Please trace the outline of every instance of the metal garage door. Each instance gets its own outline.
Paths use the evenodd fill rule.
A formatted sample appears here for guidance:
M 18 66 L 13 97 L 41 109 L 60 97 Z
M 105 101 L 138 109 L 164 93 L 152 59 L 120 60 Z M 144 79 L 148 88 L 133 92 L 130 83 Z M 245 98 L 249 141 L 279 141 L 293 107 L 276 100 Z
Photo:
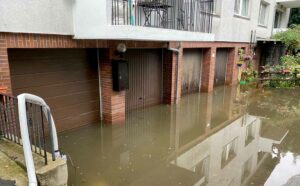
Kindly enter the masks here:
M 182 80 L 181 87 L 183 96 L 185 94 L 186 94 L 199 91 L 201 86 L 201 75 L 202 69 L 203 53 L 201 49 L 184 49 L 183 54 L 182 74 Z
M 162 57 L 161 50 L 151 49 L 136 49 L 132 50 L 128 50 L 125 57 L 129 62 L 129 90 L 126 91 L 126 111 L 130 110 L 144 107 L 161 103 L 162 99 Z
M 34 50 L 22 49 L 16 50 L 9 50 L 9 56 L 12 80 L 13 94 L 17 95 L 21 93 L 30 93 L 35 94 L 44 98 L 51 108 L 53 116 L 60 131 L 100 121 L 99 110 L 99 88 L 97 68 L 97 62 L 96 58 L 90 58 L 93 54 L 83 49 L 36 49 Z
M 229 49 L 217 49 L 216 60 L 215 73 L 214 86 L 218 86 L 223 85 L 225 84 L 226 74 L 228 59 L 228 55 Z

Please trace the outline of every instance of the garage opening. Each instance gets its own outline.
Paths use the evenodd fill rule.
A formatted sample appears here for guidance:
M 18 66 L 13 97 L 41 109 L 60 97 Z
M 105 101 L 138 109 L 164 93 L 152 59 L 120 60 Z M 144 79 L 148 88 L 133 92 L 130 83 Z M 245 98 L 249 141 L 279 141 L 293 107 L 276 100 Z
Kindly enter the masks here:
M 125 59 L 128 60 L 129 68 L 129 90 L 126 91 L 126 112 L 134 109 L 144 108 L 151 105 L 160 104 L 162 101 L 162 49 L 132 49 L 127 51 L 125 55 Z
M 203 56 L 203 50 L 201 49 L 184 49 L 183 52 L 182 76 L 181 91 L 182 95 L 183 95 L 200 91 L 201 83 L 202 68 Z
M 56 122 L 59 131 L 65 130 L 101 121 L 99 112 L 100 106 L 99 92 L 98 69 L 96 50 L 76 49 L 11 49 L 8 51 L 9 55 L 13 95 L 15 96 L 21 93 L 31 93 L 44 98 L 51 108 L 53 116 Z
M 215 71 L 214 86 L 220 86 L 225 85 L 226 75 L 228 60 L 229 53 L 229 49 L 225 48 L 227 49 L 217 49 L 216 58 Z

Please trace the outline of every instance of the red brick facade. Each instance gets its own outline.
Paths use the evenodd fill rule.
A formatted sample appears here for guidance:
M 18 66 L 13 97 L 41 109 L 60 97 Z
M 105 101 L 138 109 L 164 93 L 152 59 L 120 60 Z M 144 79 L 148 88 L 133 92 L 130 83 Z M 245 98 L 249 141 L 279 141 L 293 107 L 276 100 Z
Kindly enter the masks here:
M 226 82 L 224 82 L 228 85 L 233 85 L 237 83 L 237 78 L 238 72 L 237 63 L 239 59 L 238 52 L 239 48 L 237 47 L 233 48 L 232 47 L 229 51 L 228 62 L 227 67 L 226 78 Z
M 215 47 L 211 47 L 212 48 L 205 49 L 204 52 L 203 68 L 202 73 L 201 92 L 210 92 L 213 90 L 214 82 L 215 67 L 216 49 Z
M 242 43 L 216 42 L 183 42 L 179 52 L 179 56 L 174 52 L 167 50 L 167 42 L 128 41 L 91 40 L 75 40 L 70 36 L 53 35 L 31 34 L 0 33 L 0 89 L 7 88 L 7 93 L 12 94 L 11 81 L 8 54 L 8 49 L 13 48 L 97 48 L 102 48 L 104 52 L 100 58 L 101 90 L 102 98 L 103 118 L 105 121 L 110 123 L 123 121 L 125 120 L 125 91 L 121 92 L 114 92 L 112 89 L 112 72 L 111 61 L 114 56 L 114 50 L 117 44 L 121 42 L 125 43 L 128 48 L 165 48 L 164 53 L 163 72 L 163 102 L 167 104 L 174 104 L 179 102 L 181 97 L 182 56 L 183 54 L 183 48 L 204 48 L 204 57 L 202 75 L 202 85 L 201 90 L 205 92 L 209 92 L 213 90 L 215 62 L 217 48 L 230 48 L 229 61 L 227 68 L 226 84 L 232 85 L 237 83 L 237 67 L 236 63 L 238 59 L 238 49 L 242 47 L 248 48 L 248 44 Z M 178 48 L 178 42 L 170 42 L 169 45 L 173 48 Z M 178 66 L 178 75 L 177 72 L 177 64 Z
M 114 49 L 110 48 L 108 49 L 104 49 L 101 54 L 101 58 L 100 60 L 102 61 L 100 67 L 101 82 L 102 106 L 103 118 L 104 122 L 110 123 L 121 122 L 125 121 L 125 91 L 117 92 L 113 91 L 112 69 L 112 60 L 114 56 Z

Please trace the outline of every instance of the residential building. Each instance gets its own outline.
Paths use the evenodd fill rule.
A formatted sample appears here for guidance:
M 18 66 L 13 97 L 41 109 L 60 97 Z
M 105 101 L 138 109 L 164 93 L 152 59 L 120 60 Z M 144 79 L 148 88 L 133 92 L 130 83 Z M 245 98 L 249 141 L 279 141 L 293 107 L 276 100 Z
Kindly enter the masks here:
M 39 1 L 31 0 L 22 2 L 15 0 L 0 0 L 0 88 L 15 96 L 24 92 L 32 93 L 43 97 L 51 107 L 59 131 L 99 122 L 101 119 L 109 123 L 123 122 L 127 112 L 156 104 L 176 104 L 184 94 L 201 91 L 206 92 L 212 91 L 215 86 L 224 85 L 233 85 L 237 83 L 238 70 L 237 61 L 239 60 L 238 51 L 243 48 L 249 54 L 252 44 L 258 39 L 270 39 L 275 19 L 277 27 L 286 27 L 290 8 L 287 4 L 277 5 L 275 0 L 231 0 L 227 1 L 217 0 L 133 0 L 129 1 L 115 0 L 78 0 L 74 1 L 44 0 Z M 113 64 L 121 58 L 127 60 L 124 77 L 128 75 L 129 89 L 115 92 L 113 74 Z M 125 52 L 119 55 L 116 50 Z

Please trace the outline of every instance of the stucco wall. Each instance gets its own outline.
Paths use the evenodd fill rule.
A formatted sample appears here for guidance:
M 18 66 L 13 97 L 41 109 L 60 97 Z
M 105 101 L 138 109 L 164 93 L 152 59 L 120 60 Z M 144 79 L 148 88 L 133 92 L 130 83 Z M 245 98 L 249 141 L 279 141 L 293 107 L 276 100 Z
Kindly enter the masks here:
M 285 8 L 281 8 L 283 7 L 277 5 L 277 10 L 281 11 L 282 12 L 282 16 L 281 21 L 280 28 L 287 28 L 290 16 L 290 9 Z
M 0 32 L 12 32 L 35 33 L 62 34 L 66 34 L 68 35 L 73 34 L 73 18 L 72 13 L 73 5 L 75 0 L 0 0 Z
M 254 0 L 250 1 L 249 16 L 248 18 L 241 17 L 234 15 L 234 0 L 220 1 L 221 5 L 220 12 L 214 17 L 213 26 L 213 33 L 215 33 L 215 39 L 218 41 L 224 41 L 245 42 L 249 42 L 251 37 L 251 30 L 256 31 L 256 38 L 269 38 L 271 35 L 273 26 L 276 4 L 276 0 L 264 0 L 264 2 L 269 4 L 267 14 L 267 26 L 262 26 L 258 25 L 259 14 L 260 4 L 261 0 Z
M 76 38 L 99 38 L 99 34 L 105 33 L 105 29 L 108 23 L 107 18 L 108 20 L 108 15 L 107 11 L 110 10 L 107 6 L 107 1 L 105 0 L 76 0 L 75 4 L 74 5 L 74 34 Z

